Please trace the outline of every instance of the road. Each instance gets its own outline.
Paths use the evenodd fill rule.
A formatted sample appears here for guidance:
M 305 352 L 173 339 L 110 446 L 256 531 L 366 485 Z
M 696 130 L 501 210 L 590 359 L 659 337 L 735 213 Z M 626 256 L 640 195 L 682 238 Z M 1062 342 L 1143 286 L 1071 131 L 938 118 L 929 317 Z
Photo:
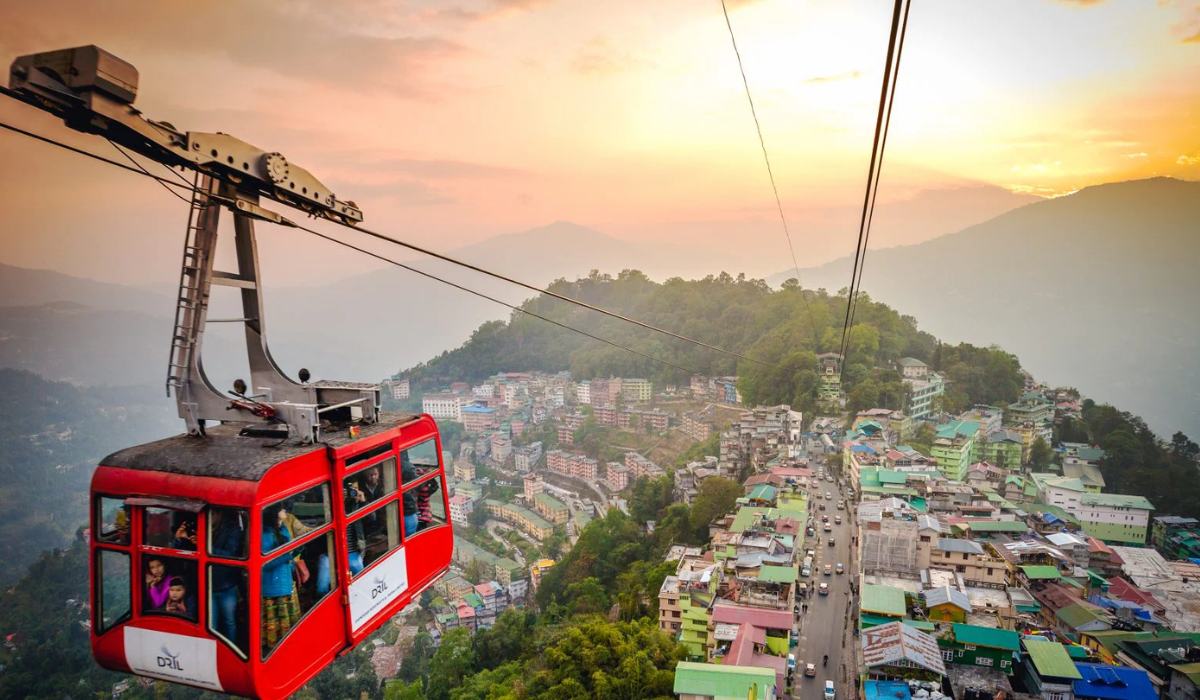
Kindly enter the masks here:
M 490 519 L 485 522 L 486 530 L 493 539 L 503 545 L 506 549 L 523 568 L 527 565 L 524 557 L 519 549 L 504 538 L 497 534 L 496 530 L 499 529 L 506 532 L 514 530 L 509 525 Z M 520 535 L 536 546 L 536 541 L 517 530 Z
M 796 656 L 796 679 L 791 697 L 816 700 L 823 697 L 825 680 L 834 680 L 838 699 L 852 697 L 854 656 L 847 646 L 847 635 L 852 628 L 847 625 L 851 597 L 850 586 L 858 567 L 850 562 L 851 542 L 854 528 L 848 504 L 846 510 L 837 510 L 836 505 L 843 493 L 839 483 L 822 482 L 821 496 L 827 491 L 833 494 L 832 500 L 825 501 L 827 510 L 821 512 L 817 498 L 813 499 L 813 513 L 820 542 L 808 537 L 805 547 L 815 550 L 812 583 L 814 588 L 824 582 L 830 585 L 829 595 L 822 596 L 813 591 L 807 600 L 808 610 L 799 617 L 799 643 L 793 650 Z M 833 531 L 827 534 L 821 527 L 821 516 L 828 514 L 832 525 L 835 516 L 840 514 L 844 520 L 841 525 L 833 524 Z M 814 663 L 818 674 L 813 678 L 802 676 L 806 663 Z M 835 572 L 828 576 L 823 575 L 825 564 L 833 565 Z M 835 570 L 838 563 L 844 564 L 845 573 L 838 575 Z M 834 536 L 835 546 L 828 546 L 829 534 Z M 829 656 L 828 665 L 821 664 L 823 655 Z M 843 669 L 843 654 L 847 663 Z

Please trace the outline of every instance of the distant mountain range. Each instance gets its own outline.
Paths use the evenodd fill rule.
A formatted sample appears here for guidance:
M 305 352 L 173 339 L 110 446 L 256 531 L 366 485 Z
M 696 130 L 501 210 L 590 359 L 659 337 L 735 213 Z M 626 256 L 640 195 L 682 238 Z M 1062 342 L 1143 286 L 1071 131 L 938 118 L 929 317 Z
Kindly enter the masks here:
M 950 342 L 997 343 L 1018 354 L 1036 376 L 1052 383 L 1074 385 L 1097 399 L 1114 401 L 1144 415 L 1160 432 L 1200 433 L 1200 317 L 1190 306 L 1200 297 L 1200 279 L 1193 271 L 1199 252 L 1200 184 L 1163 178 L 1091 187 L 1070 196 L 1028 204 L 961 231 L 915 245 L 873 250 L 867 258 L 863 290 L 921 321 L 922 327 Z M 306 366 L 319 378 L 375 380 L 459 346 L 485 321 L 508 317 L 509 309 L 397 268 L 388 268 L 317 286 L 267 288 L 268 329 L 275 357 L 289 373 Z M 0 367 L 26 369 L 48 378 L 92 385 L 148 384 L 163 381 L 174 291 L 159 287 L 129 287 L 72 278 L 55 272 L 0 266 Z M 572 223 L 559 222 L 530 231 L 499 236 L 453 251 L 452 255 L 541 286 L 559 278 L 574 279 L 596 269 L 611 274 L 633 267 L 660 278 L 696 263 L 695 252 L 666 250 L 658 243 L 633 244 Z M 206 366 L 219 387 L 242 375 L 239 328 L 210 325 L 205 347 Z M 397 258 L 515 305 L 533 293 L 438 261 L 406 259 Z M 926 193 L 876 212 L 877 225 L 886 231 L 889 212 L 906 221 L 922 203 L 939 212 L 953 211 L 948 193 Z M 845 258 L 801 272 L 804 286 L 836 290 L 848 284 L 850 260 Z M 991 187 L 965 193 L 955 221 L 975 212 L 1005 209 L 1025 200 L 997 196 Z M 806 258 L 811 236 L 796 235 L 797 254 Z M 214 299 L 213 315 L 227 315 L 231 299 Z M 903 229 L 889 240 L 921 235 L 914 229 Z M 769 279 L 774 285 L 795 274 L 783 272 Z
M 872 297 L 920 320 L 921 327 L 948 342 L 995 343 L 1014 353 L 1037 378 L 1058 385 L 1072 385 L 1099 401 L 1109 401 L 1141 415 L 1162 434 L 1183 430 L 1193 437 L 1200 434 L 1200 279 L 1200 183 L 1163 178 L 1088 187 L 1071 195 L 1027 205 L 958 232 L 915 245 L 871 251 L 866 259 L 862 289 Z M 852 260 L 848 257 L 800 273 L 805 287 L 835 291 L 848 285 Z M 786 270 L 768 279 L 774 285 L 796 274 Z

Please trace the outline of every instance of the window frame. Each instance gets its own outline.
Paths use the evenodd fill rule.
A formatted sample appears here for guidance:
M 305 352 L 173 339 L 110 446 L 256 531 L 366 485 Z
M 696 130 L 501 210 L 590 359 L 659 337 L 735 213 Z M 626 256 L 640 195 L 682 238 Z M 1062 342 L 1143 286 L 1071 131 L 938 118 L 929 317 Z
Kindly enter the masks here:
M 440 451 L 437 451 L 437 468 L 429 473 L 419 476 L 408 484 L 401 486 L 401 519 L 402 525 L 405 514 L 403 506 L 403 494 L 418 487 L 431 480 L 436 478 L 440 479 L 439 486 L 439 494 L 443 503 L 444 521 L 426 529 L 419 529 L 411 536 L 405 536 L 404 542 L 414 539 L 425 533 L 450 525 L 449 508 L 444 468 Z M 428 442 L 434 442 L 436 449 L 437 441 L 433 436 L 408 448 Z M 404 452 L 403 448 L 397 452 Z M 397 463 L 399 469 L 399 458 Z
M 201 625 L 201 614 L 200 610 L 207 601 L 207 588 L 203 597 L 199 595 L 201 588 L 201 562 L 199 557 L 191 559 L 159 552 L 162 548 L 144 546 L 139 548 L 138 555 L 138 565 L 139 577 L 144 573 L 144 563 L 150 559 L 174 558 L 192 562 L 196 567 L 195 584 L 193 594 L 196 600 L 197 609 L 193 618 L 164 610 L 144 609 L 149 596 L 143 584 L 141 588 L 141 604 L 138 617 L 164 617 L 196 625 Z M 167 549 L 172 552 L 182 551 Z
M 180 549 L 168 546 L 151 545 L 146 543 L 145 530 L 147 524 L 146 509 L 152 509 L 187 513 L 188 511 L 167 506 L 138 505 L 133 507 L 138 510 L 138 551 L 144 551 L 149 550 L 157 552 L 179 553 L 185 556 L 198 558 L 201 553 L 200 543 L 196 543 L 196 548 L 192 550 Z M 200 517 L 204 510 L 202 509 L 194 514 L 196 519 L 196 537 L 200 538 L 200 533 L 207 530 L 207 518 L 205 522 L 203 529 L 200 524 Z M 173 537 L 173 530 L 170 535 Z
M 133 512 L 137 507 L 126 505 L 127 495 L 116 495 L 97 493 L 93 496 L 92 506 L 94 514 L 90 526 L 92 535 L 91 540 L 97 545 L 124 547 L 131 547 L 133 540 L 134 519 Z M 102 510 L 99 506 L 100 499 L 107 499 L 120 501 L 123 508 L 127 509 L 129 531 L 124 542 L 113 542 L 100 539 L 100 525 L 99 521 L 102 516 Z
M 251 548 L 250 527 L 251 509 L 237 506 L 228 506 L 217 504 L 207 504 L 204 510 L 205 516 L 205 539 L 204 556 L 206 560 L 213 559 L 219 561 L 233 561 L 245 563 L 249 561 Z M 245 555 L 241 557 L 229 557 L 211 552 L 211 546 L 213 541 L 212 522 L 210 511 L 216 507 L 227 511 L 234 510 L 242 511 L 246 516 L 245 539 Z
M 302 537 L 294 537 L 283 544 L 265 552 L 261 551 L 262 546 L 261 535 L 266 529 L 266 524 L 263 520 L 263 512 L 267 509 L 306 492 L 318 488 L 325 487 L 326 502 L 329 510 L 329 520 L 321 525 L 313 528 L 311 532 L 305 533 L 304 538 L 336 523 L 336 515 L 332 500 L 331 482 L 327 477 L 319 481 L 296 489 L 278 497 L 260 506 L 255 506 L 260 524 L 258 547 L 254 548 L 252 542 L 247 543 L 250 549 L 256 549 L 263 560 L 273 558 L 275 553 L 297 542 Z
M 262 602 L 265 598 L 261 594 L 262 570 L 266 565 L 283 557 L 291 558 L 293 551 L 323 536 L 334 538 L 327 543 L 327 555 L 331 557 L 330 590 L 323 596 L 313 601 L 308 610 L 304 611 L 283 637 L 266 653 L 262 653 L 263 641 L 260 630 L 258 641 L 261 663 L 266 663 L 273 655 L 295 632 L 313 611 L 329 600 L 330 596 L 339 591 L 338 571 L 333 560 L 338 550 L 337 543 L 337 531 L 332 522 L 287 543 L 286 548 L 276 548 L 270 556 L 261 555 L 258 567 L 258 574 L 260 582 L 258 600 L 258 615 L 254 623 L 261 629 L 264 607 Z
M 346 564 L 349 581 L 354 581 L 372 569 L 380 562 L 386 559 L 407 543 L 404 533 L 403 514 L 403 504 L 398 496 L 400 492 L 398 491 L 390 497 L 372 503 L 370 509 L 365 509 L 354 512 L 353 517 L 346 515 L 345 526 L 342 530 L 342 536 L 346 537 L 351 526 L 378 511 L 386 509 L 390 504 L 396 504 L 397 520 L 397 526 L 399 538 L 395 546 L 388 549 L 375 560 L 369 564 L 365 564 L 361 570 L 356 574 L 350 572 L 348 560 Z M 347 549 L 347 560 L 349 554 Z
M 392 469 L 394 477 L 394 487 L 392 491 L 384 493 L 375 501 L 364 505 L 351 512 L 346 510 L 344 495 L 341 499 L 343 514 L 347 521 L 358 518 L 361 514 L 369 512 L 380 504 L 396 498 L 403 490 L 400 472 L 400 460 L 399 451 L 395 451 L 390 447 L 392 443 L 384 443 L 389 446 L 388 452 L 377 453 L 378 459 L 374 461 L 366 460 L 360 463 L 356 463 L 350 467 L 344 467 L 339 480 L 341 488 L 337 493 L 344 494 L 346 482 L 369 469 L 376 467 L 380 467 L 390 460 L 394 461 Z M 381 474 L 381 479 L 386 486 L 386 480 Z
M 94 606 L 92 624 L 95 635 L 99 637 L 117 628 L 133 619 L 133 612 L 135 607 L 134 582 L 132 567 L 133 558 L 131 550 L 112 547 L 95 547 L 93 551 L 93 570 L 100 575 L 95 576 L 93 595 L 97 604 Z M 105 552 L 111 552 L 125 557 L 128 586 L 128 607 L 124 614 L 118 617 L 107 627 L 103 625 L 104 603 L 104 570 L 101 564 Z
M 227 640 L 215 627 L 215 616 L 211 614 L 214 590 L 211 579 L 213 569 L 216 565 L 240 570 L 245 578 L 246 610 L 250 613 L 250 579 L 248 565 L 231 563 L 242 560 L 218 559 L 205 561 L 205 605 L 207 612 L 204 628 L 206 632 L 219 642 L 222 643 L 244 662 L 250 662 L 248 650 L 244 651 L 238 648 L 234 640 Z M 242 622 L 247 625 L 247 647 L 251 642 L 249 613 Z

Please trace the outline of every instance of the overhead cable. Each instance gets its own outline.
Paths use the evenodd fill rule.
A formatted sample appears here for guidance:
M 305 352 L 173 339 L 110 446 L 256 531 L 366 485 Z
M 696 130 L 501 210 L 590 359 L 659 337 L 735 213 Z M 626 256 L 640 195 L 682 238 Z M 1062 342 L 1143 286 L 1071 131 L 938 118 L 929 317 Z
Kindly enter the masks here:
M 372 252 L 305 226 L 289 222 L 289 226 L 431 279 L 484 299 L 504 306 L 512 310 L 538 319 L 630 353 L 689 374 L 701 373 L 653 356 L 509 303 L 432 274 Z M 0 122 L 0 127 L 61 148 L 157 181 L 161 184 L 194 192 L 200 191 L 192 185 L 173 181 L 150 173 L 135 162 L 133 167 L 91 152 L 73 147 L 58 141 Z M 349 227 L 353 230 L 361 230 L 356 227 Z M 684 340 L 689 340 L 682 336 L 677 336 Z
M 742 60 L 730 19 L 725 0 L 721 0 L 721 6 L 741 76 L 769 178 L 794 268 L 798 285 L 801 281 L 800 273 L 794 248 L 773 173 L 760 123 L 758 119 L 754 103 Z M 814 319 L 806 296 L 801 285 L 799 291 L 804 304 L 813 334 L 814 344 L 819 341 Z
M 847 305 L 842 336 L 841 349 L 842 360 L 840 364 L 843 374 L 845 369 L 852 303 L 857 294 L 857 288 L 860 281 L 858 273 L 861 258 L 865 255 L 864 245 L 867 217 L 876 174 L 877 158 L 881 157 L 880 148 L 884 124 L 884 118 L 892 75 L 892 68 L 897 42 L 897 38 L 903 6 L 909 0 L 895 0 L 889 40 L 881 88 L 881 92 L 866 186 L 850 286 L 848 292 Z

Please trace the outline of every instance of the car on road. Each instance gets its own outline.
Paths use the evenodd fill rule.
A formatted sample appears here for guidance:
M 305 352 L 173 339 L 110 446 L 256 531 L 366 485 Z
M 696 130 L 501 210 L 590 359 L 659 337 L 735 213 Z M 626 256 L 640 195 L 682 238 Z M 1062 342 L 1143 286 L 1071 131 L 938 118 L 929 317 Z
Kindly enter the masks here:
M 844 568 L 842 563 L 837 563 L 836 568 L 836 573 L 839 574 L 843 574 L 844 572 Z
M 832 493 L 830 492 L 826 492 L 825 495 L 825 499 L 828 500 L 832 500 Z
M 824 576 L 828 576 L 832 575 L 832 570 L 833 568 L 831 564 L 825 564 L 824 569 Z
M 822 522 L 824 523 L 828 523 L 829 521 L 829 514 L 825 514 L 821 516 L 822 518 Z
M 787 665 L 789 671 L 793 671 L 795 667 L 796 663 L 794 654 L 788 654 Z
M 823 582 L 819 585 L 818 594 L 827 596 L 829 593 L 829 587 L 828 583 Z
M 815 664 L 810 663 L 805 665 L 804 675 L 807 677 L 816 677 L 816 668 Z
M 834 520 L 835 524 L 839 524 L 839 526 L 842 522 L 842 517 L 839 515 L 837 515 Z
M 834 477 L 831 475 L 830 474 L 827 478 L 828 483 L 829 482 L 833 482 L 834 481 Z
M 810 537 L 815 536 L 815 530 L 813 527 L 809 527 L 806 534 Z
M 823 700 L 835 700 L 835 693 L 834 684 L 832 680 L 826 680 L 824 688 L 824 693 Z
M 822 501 L 819 506 L 820 510 L 824 511 L 825 509 L 826 511 L 826 505 L 824 501 Z
M 839 500 L 837 504 L 837 509 L 840 510 L 844 510 L 845 508 L 845 501 L 843 500 Z
M 829 537 L 828 540 L 828 546 L 832 547 L 835 546 L 835 540 L 833 537 Z
M 815 557 L 815 550 L 810 548 L 806 550 L 806 556 L 809 557 Z
M 832 530 L 832 526 L 829 522 L 825 522 L 823 527 L 823 531 L 827 532 L 831 532 Z

